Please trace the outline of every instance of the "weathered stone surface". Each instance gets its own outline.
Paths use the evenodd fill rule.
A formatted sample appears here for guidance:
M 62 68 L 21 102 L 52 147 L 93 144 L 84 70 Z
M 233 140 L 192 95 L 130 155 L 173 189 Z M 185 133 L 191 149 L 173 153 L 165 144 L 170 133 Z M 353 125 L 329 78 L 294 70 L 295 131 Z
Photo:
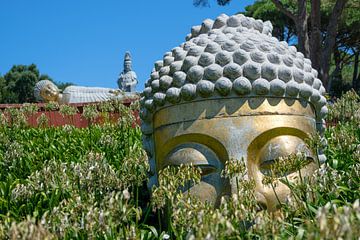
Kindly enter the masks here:
M 191 194 L 196 194 L 201 199 L 213 203 L 218 201 L 223 192 L 231 188 L 223 188 L 221 177 L 216 175 L 224 168 L 223 163 L 227 157 L 239 159 L 246 158 L 247 167 L 254 163 L 253 171 L 262 176 L 262 161 L 273 160 L 280 156 L 286 156 L 300 149 L 307 154 L 312 154 L 304 142 L 304 133 L 324 132 L 323 118 L 327 115 L 325 92 L 316 70 L 312 69 L 310 60 L 305 58 L 296 48 L 271 36 L 272 24 L 240 15 L 229 16 L 222 14 L 214 21 L 207 19 L 200 25 L 192 28 L 184 43 L 165 54 L 162 62 L 157 62 L 144 91 L 140 117 L 145 123 L 142 131 L 148 137 L 145 142 L 150 161 L 151 169 L 150 185 L 156 183 L 158 167 L 181 164 L 197 164 L 202 167 L 209 165 L 215 169 L 206 176 L 212 180 L 206 181 L 201 180 L 200 185 L 193 185 Z M 269 210 L 275 210 L 277 201 L 264 198 Z M 319 152 L 319 160 L 324 162 L 325 156 Z M 148 144 L 155 139 L 160 142 Z M 282 155 L 275 155 L 279 151 L 273 149 L 278 149 Z M 251 154 L 258 157 L 249 158 Z M 286 152 L 292 148 L 293 152 Z M 156 156 L 155 152 L 163 157 Z M 316 159 L 314 155 L 309 157 Z

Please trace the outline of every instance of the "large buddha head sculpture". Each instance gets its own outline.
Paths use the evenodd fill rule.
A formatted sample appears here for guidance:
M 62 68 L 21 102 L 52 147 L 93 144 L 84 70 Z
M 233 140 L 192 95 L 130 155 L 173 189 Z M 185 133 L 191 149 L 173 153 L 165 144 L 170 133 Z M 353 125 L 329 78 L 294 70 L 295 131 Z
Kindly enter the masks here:
M 222 14 L 214 21 L 207 19 L 199 26 L 193 27 L 185 42 L 164 55 L 163 60 L 157 62 L 143 92 L 140 115 L 142 120 L 143 144 L 149 158 L 152 176 L 149 181 L 149 187 L 156 184 L 159 171 L 168 166 L 177 166 L 181 164 L 192 164 L 202 169 L 202 178 L 200 183 L 190 187 L 189 191 L 201 199 L 216 205 L 222 196 L 229 195 L 237 189 L 231 180 L 222 179 L 221 173 L 226 162 L 230 160 L 244 161 L 247 169 L 247 178 L 254 180 L 257 199 L 271 211 L 276 209 L 276 196 L 283 202 L 289 193 L 286 186 L 280 182 L 274 191 L 263 184 L 263 180 L 270 165 L 278 159 L 301 152 L 307 155 L 308 160 L 301 170 L 302 175 L 311 174 L 318 166 L 318 161 L 325 162 L 325 156 L 309 149 L 305 143 L 310 134 L 323 131 L 323 119 L 327 113 L 325 91 L 321 81 L 317 77 L 317 71 L 311 67 L 311 62 L 293 47 L 271 36 L 272 24 L 240 15 L 229 16 Z M 290 179 L 295 179 L 298 172 L 288 172 Z

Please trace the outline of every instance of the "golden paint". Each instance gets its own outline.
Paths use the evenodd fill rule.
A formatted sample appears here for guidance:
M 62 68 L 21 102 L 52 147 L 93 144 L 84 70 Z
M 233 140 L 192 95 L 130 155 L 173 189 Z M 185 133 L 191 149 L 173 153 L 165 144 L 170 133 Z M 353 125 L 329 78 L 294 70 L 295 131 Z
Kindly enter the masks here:
M 191 164 L 196 165 L 203 169 L 202 181 L 189 189 L 190 193 L 196 195 L 202 200 L 217 204 L 221 196 L 228 195 L 237 190 L 232 181 L 227 181 L 220 177 L 226 161 L 233 159 L 245 161 L 249 178 L 254 180 L 256 184 L 256 193 L 259 202 L 267 206 L 268 210 L 275 212 L 278 202 L 272 189 L 262 184 L 264 176 L 264 162 L 294 154 L 299 150 L 307 152 L 311 158 L 317 158 L 306 146 L 304 142 L 308 135 L 316 132 L 315 112 L 309 103 L 297 100 L 278 98 L 258 98 L 232 98 L 210 99 L 174 105 L 160 109 L 155 113 L 153 118 L 156 165 L 158 171 L 169 165 Z M 275 190 L 280 200 L 284 203 L 289 193 L 289 189 L 283 184 L 278 184 Z M 316 168 L 316 164 L 310 163 L 301 170 L 303 175 L 310 175 Z M 289 173 L 289 178 L 293 181 L 298 173 Z
M 53 101 L 57 101 L 59 97 L 60 92 L 54 84 L 47 84 L 41 89 L 40 94 L 40 96 L 48 102 Z

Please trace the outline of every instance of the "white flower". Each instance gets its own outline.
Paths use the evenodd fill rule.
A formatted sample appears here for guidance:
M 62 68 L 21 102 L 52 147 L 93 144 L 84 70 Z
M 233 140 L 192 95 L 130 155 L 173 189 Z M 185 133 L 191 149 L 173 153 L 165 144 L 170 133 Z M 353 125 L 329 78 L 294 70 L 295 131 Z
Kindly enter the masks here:
M 130 198 L 130 194 L 128 190 L 129 189 L 124 189 L 126 190 L 123 190 L 122 194 L 123 192 L 123 196 L 125 200 L 129 200 Z

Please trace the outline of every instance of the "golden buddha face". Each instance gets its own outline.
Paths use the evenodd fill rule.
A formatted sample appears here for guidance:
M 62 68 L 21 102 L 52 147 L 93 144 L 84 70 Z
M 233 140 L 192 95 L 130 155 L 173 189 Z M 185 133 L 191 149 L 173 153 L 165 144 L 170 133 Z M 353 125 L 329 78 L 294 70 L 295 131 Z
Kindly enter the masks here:
M 40 92 L 40 96 L 48 102 L 53 101 L 57 101 L 59 94 L 59 90 L 56 86 L 56 85 L 55 85 L 51 83 L 47 84 L 42 88 Z
M 290 193 L 288 187 L 280 182 L 276 184 L 275 191 L 269 186 L 263 184 L 263 178 L 268 174 L 272 164 L 280 158 L 301 152 L 307 156 L 308 160 L 300 171 L 303 176 L 311 174 L 317 167 L 316 155 L 307 147 L 304 141 L 309 134 L 316 133 L 315 114 L 313 109 L 309 103 L 286 99 L 274 98 L 224 98 L 202 101 L 197 101 L 165 107 L 156 112 L 153 119 L 156 165 L 158 171 L 167 166 L 177 166 L 181 164 L 192 164 L 202 169 L 202 178 L 200 183 L 191 187 L 187 190 L 201 200 L 217 205 L 221 197 L 237 192 L 236 185 L 232 179 L 226 180 L 220 176 L 226 162 L 232 159 L 239 161 L 245 161 L 248 177 L 254 180 L 256 185 L 255 190 L 258 202 L 270 211 L 275 211 L 279 204 L 277 196 L 281 202 L 285 202 Z M 299 171 L 286 172 L 289 181 L 296 181 Z

